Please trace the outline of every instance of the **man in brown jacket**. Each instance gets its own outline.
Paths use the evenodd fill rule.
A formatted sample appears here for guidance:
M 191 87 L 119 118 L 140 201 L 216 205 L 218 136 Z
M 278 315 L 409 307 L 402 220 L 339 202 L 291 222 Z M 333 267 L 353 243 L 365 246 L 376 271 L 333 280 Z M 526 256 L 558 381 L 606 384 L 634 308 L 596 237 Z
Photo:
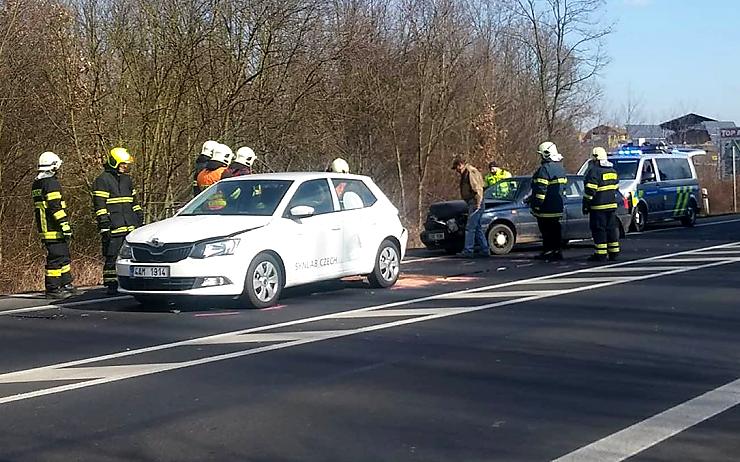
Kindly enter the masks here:
M 475 256 L 474 249 L 475 244 L 478 243 L 480 255 L 486 257 L 490 255 L 489 245 L 481 226 L 481 221 L 483 210 L 483 192 L 485 183 L 482 174 L 474 167 L 468 164 L 465 159 L 457 158 L 453 162 L 452 169 L 457 171 L 460 175 L 460 188 L 461 198 L 468 204 L 468 217 L 465 234 L 465 242 L 463 251 L 458 256 L 470 258 Z

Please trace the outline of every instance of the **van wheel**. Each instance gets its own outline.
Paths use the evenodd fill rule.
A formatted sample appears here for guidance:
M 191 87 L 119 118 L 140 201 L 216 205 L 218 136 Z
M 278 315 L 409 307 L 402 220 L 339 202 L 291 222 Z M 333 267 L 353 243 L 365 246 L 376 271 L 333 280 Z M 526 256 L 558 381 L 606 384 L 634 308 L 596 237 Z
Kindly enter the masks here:
M 644 231 L 646 227 L 648 215 L 643 204 L 639 204 L 635 210 L 633 214 L 633 218 L 631 228 L 633 231 L 640 232 Z
M 265 308 L 275 305 L 280 296 L 284 283 L 284 276 L 282 273 L 281 266 L 275 257 L 268 253 L 260 253 L 252 261 L 247 272 L 245 284 L 245 290 L 246 300 L 251 307 L 256 308 Z
M 491 253 L 495 255 L 505 255 L 511 252 L 515 242 L 515 235 L 513 230 L 507 225 L 500 223 L 491 227 L 488 233 L 488 242 Z
M 696 205 L 692 200 L 686 210 L 686 214 L 680 220 L 683 225 L 687 227 L 692 227 L 695 225 L 697 218 L 697 209 Z

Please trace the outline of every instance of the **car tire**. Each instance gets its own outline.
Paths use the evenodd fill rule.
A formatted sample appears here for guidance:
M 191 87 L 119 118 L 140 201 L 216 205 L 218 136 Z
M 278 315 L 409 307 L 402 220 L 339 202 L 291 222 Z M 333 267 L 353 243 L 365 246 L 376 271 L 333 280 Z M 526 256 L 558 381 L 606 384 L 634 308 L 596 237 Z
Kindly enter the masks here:
M 499 223 L 494 225 L 489 229 L 487 237 L 491 254 L 497 255 L 505 255 L 511 252 L 515 243 L 515 234 L 513 229 L 505 224 Z
M 631 225 L 632 230 L 638 232 L 643 232 L 646 228 L 648 216 L 647 212 L 644 205 L 640 204 L 639 203 L 633 214 L 633 217 Z
M 393 286 L 396 282 L 400 274 L 400 252 L 397 245 L 390 240 L 387 239 L 382 242 L 376 255 L 375 266 L 372 273 L 368 274 L 368 280 L 371 286 L 375 288 L 387 288 Z
M 282 291 L 284 284 L 284 277 L 281 265 L 276 257 L 269 253 L 259 253 L 252 261 L 248 268 L 246 276 L 244 293 L 245 301 L 253 308 L 266 308 L 276 304 Z
M 694 201 L 692 200 L 686 210 L 686 215 L 680 219 L 682 225 L 688 227 L 692 227 L 695 225 L 697 218 L 697 207 Z

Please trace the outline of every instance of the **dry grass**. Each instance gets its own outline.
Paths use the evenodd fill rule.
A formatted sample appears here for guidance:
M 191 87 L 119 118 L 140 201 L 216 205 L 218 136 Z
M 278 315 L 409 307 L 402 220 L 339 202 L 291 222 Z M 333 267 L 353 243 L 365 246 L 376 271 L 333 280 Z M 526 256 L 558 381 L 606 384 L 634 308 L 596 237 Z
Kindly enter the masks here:
M 698 169 L 699 178 L 701 187 L 707 189 L 709 197 L 710 213 L 714 215 L 733 212 L 733 186 L 731 178 L 723 180 L 718 178 L 713 168 L 702 167 Z
M 7 266 L 10 270 L 5 272 L 0 280 L 0 293 L 17 293 L 39 291 L 44 291 L 45 261 L 45 255 L 37 255 L 25 261 L 7 262 Z M 76 255 L 73 259 L 71 266 L 75 286 L 87 286 L 98 285 L 102 283 L 102 259 Z

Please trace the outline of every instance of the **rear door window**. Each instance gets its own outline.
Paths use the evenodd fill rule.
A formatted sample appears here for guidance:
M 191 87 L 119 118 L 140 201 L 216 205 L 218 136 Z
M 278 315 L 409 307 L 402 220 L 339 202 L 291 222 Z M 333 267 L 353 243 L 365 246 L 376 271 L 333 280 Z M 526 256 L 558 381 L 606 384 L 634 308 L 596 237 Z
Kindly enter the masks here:
M 692 178 L 690 167 L 688 163 L 688 159 L 680 158 L 658 158 L 656 161 L 661 180 L 663 181 L 680 180 Z

